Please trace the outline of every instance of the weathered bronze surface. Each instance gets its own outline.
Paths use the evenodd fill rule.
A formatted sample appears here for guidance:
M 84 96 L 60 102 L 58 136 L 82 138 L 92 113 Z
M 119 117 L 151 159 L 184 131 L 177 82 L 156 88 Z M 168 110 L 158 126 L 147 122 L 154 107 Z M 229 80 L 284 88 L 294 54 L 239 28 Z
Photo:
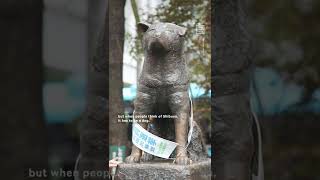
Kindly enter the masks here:
M 143 34 L 143 44 L 145 60 L 141 74 L 139 78 L 137 96 L 134 103 L 135 111 L 135 115 L 168 114 L 179 117 L 174 119 L 156 119 L 153 124 L 155 128 L 148 128 L 148 123 L 139 123 L 143 128 L 148 129 L 153 133 L 168 139 L 172 139 L 180 145 L 176 149 L 176 158 L 175 163 L 183 165 L 200 159 L 206 157 L 201 136 L 201 131 L 194 122 L 194 131 L 190 145 L 186 148 L 189 123 L 190 109 L 190 102 L 188 92 L 189 81 L 187 63 L 183 56 L 183 43 L 187 29 L 171 23 L 159 23 L 153 24 L 139 23 L 138 28 Z M 126 158 L 126 162 L 131 163 L 150 160 L 154 157 L 149 154 L 142 153 L 140 149 L 133 145 L 131 155 Z

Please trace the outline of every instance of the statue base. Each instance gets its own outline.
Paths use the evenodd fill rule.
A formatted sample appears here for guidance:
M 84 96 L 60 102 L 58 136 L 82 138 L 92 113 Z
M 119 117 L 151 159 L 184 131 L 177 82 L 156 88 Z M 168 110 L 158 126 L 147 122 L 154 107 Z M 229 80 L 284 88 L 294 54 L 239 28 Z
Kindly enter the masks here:
M 204 161 L 195 162 L 189 165 L 181 165 L 173 164 L 171 160 L 162 160 L 131 164 L 123 163 L 118 166 L 116 174 L 115 179 L 120 180 L 138 179 L 149 180 L 161 179 L 162 180 L 173 180 L 171 179 L 180 180 L 211 180 L 211 159 L 208 159 Z

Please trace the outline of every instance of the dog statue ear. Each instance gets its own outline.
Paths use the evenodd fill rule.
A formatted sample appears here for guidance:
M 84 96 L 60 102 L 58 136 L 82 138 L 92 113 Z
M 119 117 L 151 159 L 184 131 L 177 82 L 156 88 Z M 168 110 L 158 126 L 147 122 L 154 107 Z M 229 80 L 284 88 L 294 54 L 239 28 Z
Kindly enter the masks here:
M 187 31 L 187 28 L 179 26 L 178 33 L 180 36 L 185 36 Z
M 149 29 L 150 25 L 150 24 L 142 22 L 139 22 L 137 25 L 138 32 L 143 32 L 143 33 L 147 31 Z

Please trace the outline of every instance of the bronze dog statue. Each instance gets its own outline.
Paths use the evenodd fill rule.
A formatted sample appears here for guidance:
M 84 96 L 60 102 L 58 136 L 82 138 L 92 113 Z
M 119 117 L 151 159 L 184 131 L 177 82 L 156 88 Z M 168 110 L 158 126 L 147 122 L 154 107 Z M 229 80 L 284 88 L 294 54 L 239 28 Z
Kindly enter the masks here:
M 187 29 L 171 23 L 157 23 L 152 25 L 145 23 L 138 23 L 138 30 L 143 33 L 143 44 L 145 60 L 141 74 L 138 81 L 138 86 L 137 95 L 134 103 L 135 115 L 164 114 L 168 114 L 178 117 L 174 119 L 155 119 L 156 125 L 154 134 L 162 134 L 166 139 L 174 137 L 174 141 L 179 144 L 176 149 L 176 156 L 175 163 L 183 165 L 188 164 L 192 161 L 201 159 L 206 157 L 204 145 L 201 136 L 201 132 L 196 123 L 193 123 L 194 131 L 192 135 L 191 142 L 186 149 L 189 124 L 190 110 L 190 101 L 188 91 L 189 83 L 187 63 L 183 56 L 183 44 Z M 145 153 L 142 156 L 142 151 L 133 144 L 131 155 L 126 158 L 126 162 L 133 163 L 152 159 L 152 155 Z M 148 123 L 139 123 L 143 128 L 148 129 Z M 168 126 L 163 125 L 167 123 L 175 124 L 173 129 Z

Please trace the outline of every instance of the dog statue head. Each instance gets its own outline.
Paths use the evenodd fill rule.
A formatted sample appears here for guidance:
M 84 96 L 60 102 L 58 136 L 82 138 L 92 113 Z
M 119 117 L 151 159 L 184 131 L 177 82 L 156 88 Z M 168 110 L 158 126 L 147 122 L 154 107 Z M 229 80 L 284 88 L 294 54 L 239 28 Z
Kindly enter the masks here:
M 143 47 L 145 51 L 145 53 L 150 54 L 154 56 L 160 56 L 164 55 L 168 53 L 181 53 L 183 48 L 184 37 L 185 37 L 187 29 L 183 27 L 176 25 L 172 23 L 157 23 L 150 25 L 152 24 L 144 23 L 138 23 L 138 31 L 143 33 Z

